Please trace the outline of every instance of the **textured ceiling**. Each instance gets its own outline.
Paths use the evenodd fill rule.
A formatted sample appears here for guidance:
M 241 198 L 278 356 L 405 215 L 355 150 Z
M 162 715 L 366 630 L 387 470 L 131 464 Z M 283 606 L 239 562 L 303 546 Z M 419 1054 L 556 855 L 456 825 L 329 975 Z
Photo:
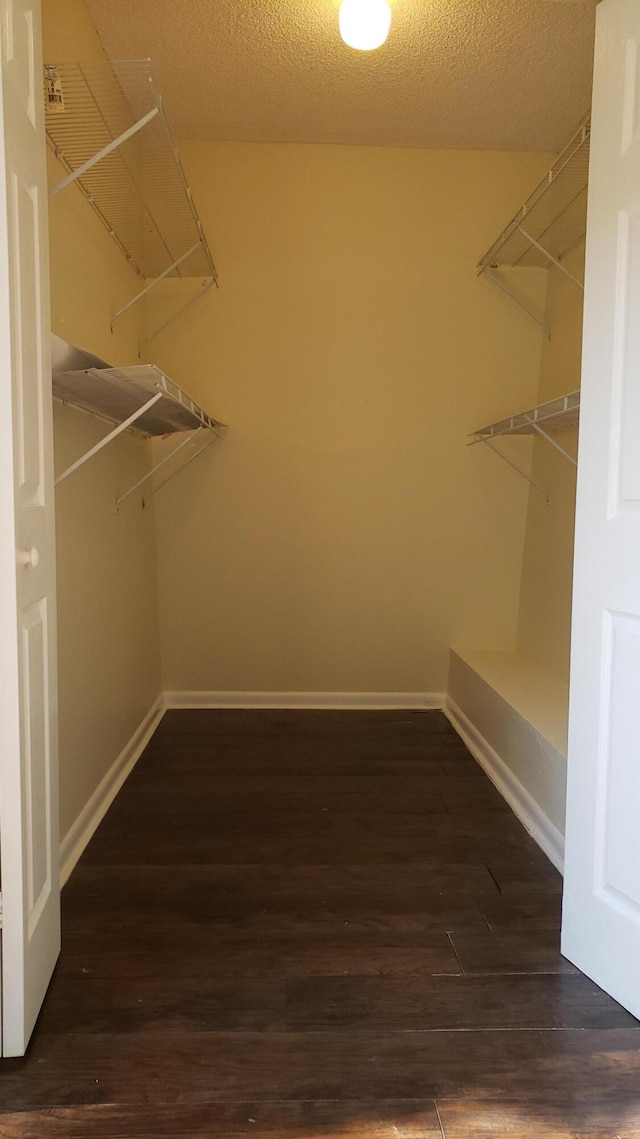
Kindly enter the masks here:
M 394 0 L 392 30 L 386 46 L 371 53 L 355 52 L 340 41 L 337 24 L 338 0 L 86 0 L 108 55 L 113 59 L 150 57 L 176 133 L 181 138 L 362 144 L 396 146 L 545 150 L 558 150 L 589 107 L 595 0 Z

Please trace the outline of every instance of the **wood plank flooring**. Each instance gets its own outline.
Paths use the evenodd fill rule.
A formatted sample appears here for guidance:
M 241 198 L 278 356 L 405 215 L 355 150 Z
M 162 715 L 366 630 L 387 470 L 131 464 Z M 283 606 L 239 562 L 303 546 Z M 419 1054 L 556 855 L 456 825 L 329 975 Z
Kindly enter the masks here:
M 0 1136 L 12 1139 L 240 1139 L 478 1139 L 487 1135 L 526 1139 L 640 1139 L 640 1024 L 559 955 L 561 882 L 439 712 L 169 712 L 63 892 L 63 952 L 27 1057 L 0 1062 Z

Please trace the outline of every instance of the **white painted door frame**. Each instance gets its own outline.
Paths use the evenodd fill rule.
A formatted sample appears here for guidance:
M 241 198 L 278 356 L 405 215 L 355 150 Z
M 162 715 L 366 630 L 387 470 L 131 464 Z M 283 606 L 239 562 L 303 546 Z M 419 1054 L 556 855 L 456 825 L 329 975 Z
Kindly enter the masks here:
M 567 818 L 562 948 L 565 955 L 636 1015 L 640 1016 L 640 723 L 640 0 L 603 0 L 598 7 L 588 215 L 580 440 L 576 525 L 569 734 Z
M 18 1054 L 26 1047 L 59 947 L 59 922 L 57 868 L 55 618 L 51 408 L 48 366 L 49 324 L 46 215 L 38 0 L 2 0 L 2 122 L 0 152 L 0 365 L 5 382 L 0 385 L 0 834 L 5 920 L 3 932 L 3 1055 Z M 599 909 L 590 910 L 595 893 L 585 894 L 585 882 L 593 884 L 593 847 L 610 825 L 603 802 L 611 803 L 611 786 L 589 773 L 595 737 L 602 751 L 602 715 L 585 706 L 588 700 L 602 709 L 603 676 L 615 677 L 615 653 L 622 662 L 627 648 L 640 676 L 640 639 L 635 636 L 640 604 L 602 600 L 597 603 L 608 612 L 608 658 L 602 647 L 602 629 L 593 641 L 593 599 L 586 599 L 584 582 L 591 571 L 592 551 L 585 536 L 594 514 L 587 502 L 593 489 L 602 521 L 624 515 L 623 526 L 640 508 L 640 468 L 628 459 L 629 494 L 609 497 L 606 510 L 594 485 L 593 451 L 604 444 L 601 427 L 596 431 L 596 410 L 610 423 L 612 414 L 594 394 L 601 378 L 593 374 L 607 349 L 607 334 L 598 323 L 594 274 L 588 270 L 584 408 L 578 526 L 571 738 L 565 951 L 620 999 L 640 1012 L 610 968 L 600 968 L 608 946 L 605 926 L 593 962 L 586 948 L 598 937 L 591 914 L 623 916 L 627 931 L 640 929 L 640 888 L 621 881 L 625 871 L 615 862 L 599 865 Z M 597 160 L 599 141 L 607 127 L 608 78 L 596 90 L 593 144 Z M 637 9 L 637 0 L 603 0 L 599 14 L 601 58 L 611 47 L 602 37 L 607 13 Z M 626 114 L 633 135 L 640 111 L 640 79 L 636 75 Z M 617 703 L 615 686 L 609 690 L 608 712 L 630 719 L 627 705 Z M 632 49 L 627 49 L 626 66 L 637 71 L 640 31 Z M 601 302 L 610 308 L 616 277 L 609 276 Z M 640 850 L 630 824 L 624 832 L 640 866 Z M 631 741 L 640 757 L 640 731 Z M 629 774 L 622 755 L 618 771 Z M 40 705 L 33 704 L 34 691 L 43 697 Z M 593 653 L 596 671 L 586 665 Z M 592 838 L 585 838 L 585 819 Z M 633 248 L 640 251 L 640 235 Z
M 58 858 L 56 625 L 53 461 L 46 167 L 39 0 L 0 0 L 0 743 L 0 859 L 3 911 L 2 932 L 2 1056 L 21 1055 L 25 1050 L 44 997 L 60 946 Z

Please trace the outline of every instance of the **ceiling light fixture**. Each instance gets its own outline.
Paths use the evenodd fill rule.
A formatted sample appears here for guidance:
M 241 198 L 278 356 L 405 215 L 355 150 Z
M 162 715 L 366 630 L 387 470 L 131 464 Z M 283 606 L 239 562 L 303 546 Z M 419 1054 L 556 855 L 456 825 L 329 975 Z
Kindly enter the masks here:
M 339 25 L 341 37 L 347 45 L 358 50 L 367 51 L 378 48 L 387 40 L 391 22 L 391 11 L 387 0 L 342 0 L 339 12 Z

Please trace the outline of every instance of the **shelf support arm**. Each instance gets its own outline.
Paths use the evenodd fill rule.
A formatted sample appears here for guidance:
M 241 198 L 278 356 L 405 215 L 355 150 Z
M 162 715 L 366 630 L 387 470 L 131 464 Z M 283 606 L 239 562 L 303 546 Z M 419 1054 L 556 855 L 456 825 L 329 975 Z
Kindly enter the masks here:
M 143 499 L 143 508 L 150 499 L 180 473 L 184 470 L 219 438 L 218 434 L 212 431 L 211 438 L 208 440 L 178 468 L 150 490 L 150 492 Z
M 214 285 L 218 285 L 215 277 L 212 278 L 205 282 L 201 289 L 149 334 L 139 342 L 139 355 L 141 352 L 142 348 L 160 333 L 178 317 L 188 309 Z
M 503 291 L 514 303 L 544 329 L 550 340 L 551 338 L 551 329 L 545 322 L 543 318 L 535 309 L 531 307 L 514 292 L 509 287 L 495 272 L 488 268 L 482 269 L 479 275 L 486 273 L 487 278 L 495 285 Z
M 544 438 L 550 444 L 573 465 L 577 467 L 577 460 L 566 450 L 557 443 L 549 433 L 545 431 L 532 419 L 525 415 L 526 420 L 540 436 Z
M 160 107 L 156 105 L 153 109 L 114 139 L 96 154 L 53 186 L 48 197 L 51 198 L 64 189 L 70 184 L 82 177 L 85 173 L 104 158 L 115 150 L 150 122 L 159 112 Z
M 504 454 L 488 439 L 478 440 L 484 442 L 486 446 L 524 478 L 537 490 L 544 495 L 547 500 L 549 500 L 549 492 L 543 487 L 530 477 L 531 476 Z
M 162 280 L 170 274 L 193 254 L 202 244 L 200 239 L 195 244 L 176 260 L 157 277 L 151 281 L 128 302 L 114 313 L 111 319 L 111 332 L 117 319 L 132 307 Z
M 175 447 L 149 471 L 123 494 L 116 499 L 116 511 L 118 511 L 121 504 L 142 485 L 151 478 L 182 449 L 191 443 L 195 438 L 204 428 L 199 426 Z
M 536 248 L 558 269 L 584 292 L 584 284 L 573 274 L 555 257 L 539 242 L 528 233 L 520 224 L 517 229 L 528 242 Z
M 93 447 L 72 464 L 55 479 L 56 486 L 106 446 L 120 434 L 128 428 L 163 397 L 163 392 L 159 392 L 109 433 Z

